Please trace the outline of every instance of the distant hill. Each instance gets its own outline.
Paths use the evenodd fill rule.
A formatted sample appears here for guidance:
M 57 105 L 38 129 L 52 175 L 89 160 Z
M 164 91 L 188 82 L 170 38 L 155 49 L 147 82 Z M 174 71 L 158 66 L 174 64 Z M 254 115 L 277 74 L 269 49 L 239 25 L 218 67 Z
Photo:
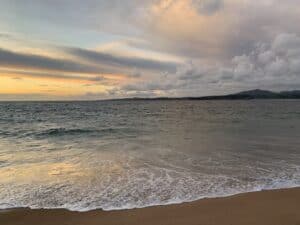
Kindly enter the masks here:
M 228 95 L 216 96 L 211 96 L 195 98 L 193 99 L 206 100 L 226 100 L 253 99 L 300 99 L 300 90 L 288 91 L 278 92 L 274 92 L 266 90 L 254 89 L 256 90 L 250 90 Z
M 134 98 L 120 99 L 123 100 L 241 100 L 262 99 L 300 99 L 300 90 L 286 91 L 278 92 L 274 92 L 266 90 L 254 89 L 256 90 L 253 90 L 245 91 L 233 94 L 216 96 L 194 97 L 171 98 L 167 97 L 151 98 Z
M 222 99 L 226 100 L 226 99 L 230 100 L 241 99 L 300 99 L 300 91 L 298 90 L 290 91 L 278 92 L 274 92 L 266 90 L 254 89 L 256 90 L 253 90 L 245 91 L 234 94 L 219 96 L 215 96 L 201 97 L 197 99 L 209 99 L 213 100 L 214 99 L 218 99 L 222 100 Z

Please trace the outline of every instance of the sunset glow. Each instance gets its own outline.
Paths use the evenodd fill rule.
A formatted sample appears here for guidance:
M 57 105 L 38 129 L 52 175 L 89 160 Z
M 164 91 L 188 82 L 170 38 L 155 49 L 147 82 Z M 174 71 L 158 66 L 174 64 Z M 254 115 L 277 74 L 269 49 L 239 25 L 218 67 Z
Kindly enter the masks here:
M 229 93 L 249 88 L 264 88 L 274 90 L 293 89 L 300 84 L 299 72 L 300 30 L 297 24 L 300 14 L 297 0 L 282 1 L 274 0 L 256 2 L 231 0 L 128 0 L 122 1 L 122 6 L 112 1 L 39 1 L 33 0 L 21 2 L 13 0 L 1 0 L 0 15 L 0 100 L 23 100 L 44 99 L 67 100 L 84 99 L 88 100 L 126 97 L 189 96 L 198 96 Z

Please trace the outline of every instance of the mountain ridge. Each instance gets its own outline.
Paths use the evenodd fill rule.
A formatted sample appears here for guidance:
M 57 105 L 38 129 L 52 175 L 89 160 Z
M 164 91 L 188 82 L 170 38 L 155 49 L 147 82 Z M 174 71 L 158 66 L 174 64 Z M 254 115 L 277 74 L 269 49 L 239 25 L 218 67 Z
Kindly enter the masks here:
M 146 98 L 142 98 L 136 97 L 137 98 L 132 98 L 114 99 L 117 100 L 241 100 L 262 99 L 300 99 L 300 90 L 284 91 L 279 92 L 275 92 L 267 90 L 257 89 L 252 89 L 254 90 L 242 91 L 237 93 L 225 95 L 215 95 L 211 96 L 195 97 L 166 97 Z

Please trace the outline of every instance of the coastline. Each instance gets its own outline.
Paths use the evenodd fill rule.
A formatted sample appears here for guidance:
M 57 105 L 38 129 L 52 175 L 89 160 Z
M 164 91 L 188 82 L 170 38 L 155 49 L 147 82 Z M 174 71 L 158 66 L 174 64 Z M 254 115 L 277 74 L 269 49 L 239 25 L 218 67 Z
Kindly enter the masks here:
M 114 225 L 141 224 L 146 225 L 150 224 L 163 225 L 202 225 L 228 225 L 283 225 L 300 225 L 300 187 L 296 188 L 271 190 L 239 194 L 233 196 L 198 200 L 193 202 L 161 206 L 154 206 L 145 208 L 111 211 L 96 210 L 85 212 L 76 212 L 63 209 L 31 209 L 25 208 L 0 210 L 0 224 L 11 225 L 38 225 L 42 223 L 44 225 L 52 225 L 56 224 L 65 225 L 93 225 L 97 224 Z

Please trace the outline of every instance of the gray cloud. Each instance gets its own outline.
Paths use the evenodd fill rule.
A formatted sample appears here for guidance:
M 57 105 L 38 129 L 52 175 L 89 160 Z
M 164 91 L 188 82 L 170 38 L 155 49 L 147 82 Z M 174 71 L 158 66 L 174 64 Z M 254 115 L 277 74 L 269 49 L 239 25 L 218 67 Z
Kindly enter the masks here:
M 286 34 L 284 33 L 277 36 L 270 44 L 258 43 L 254 49 L 248 54 L 233 57 L 229 64 L 221 64 L 208 66 L 206 63 L 196 62 L 189 62 L 185 65 L 178 68 L 177 73 L 167 75 L 166 79 L 162 79 L 152 80 L 148 82 L 139 82 L 131 85 L 127 85 L 122 88 L 125 94 L 139 91 L 152 93 L 155 91 L 160 93 L 171 94 L 174 96 L 198 96 L 210 94 L 219 94 L 228 93 L 245 89 L 261 88 L 265 88 L 273 90 L 296 89 L 300 89 L 300 44 L 300 36 L 293 34 Z
M 236 56 L 232 60 L 231 65 L 222 68 L 222 73 L 220 73 L 220 69 L 216 70 L 217 79 L 221 82 L 225 83 L 238 84 L 242 86 L 245 85 L 253 88 L 261 86 L 272 88 L 280 89 L 280 84 L 282 85 L 281 89 L 286 88 L 289 86 L 295 88 L 296 83 L 300 89 L 300 68 L 299 64 L 300 60 L 300 46 L 296 43 L 300 43 L 300 37 L 294 34 L 288 34 L 284 33 L 279 35 L 273 40 L 271 44 L 259 44 L 247 55 Z
M 125 85 L 122 89 L 124 91 L 161 91 L 165 91 L 175 89 L 181 86 L 173 83 L 167 83 L 169 82 L 164 83 L 158 82 L 150 82 L 148 83 L 142 83 Z
M 192 2 L 193 4 L 196 8 L 200 14 L 206 14 L 210 15 L 218 11 L 223 8 L 224 4 L 223 0 L 193 0 Z
M 110 54 L 77 48 L 60 48 L 72 57 L 77 57 L 77 61 L 66 59 L 56 59 L 44 56 L 21 53 L 14 52 L 0 48 L 0 67 L 27 69 L 28 70 L 41 70 L 54 71 L 50 73 L 31 73 L 32 76 L 48 76 L 53 78 L 76 79 L 83 79 L 90 80 L 93 78 L 85 78 L 74 75 L 70 75 L 56 74 L 59 72 L 96 74 L 107 73 L 124 73 L 129 76 L 135 77 L 139 77 L 142 70 L 163 71 L 175 72 L 176 70 L 177 64 L 172 62 L 165 62 L 152 60 L 148 59 L 129 57 L 115 56 Z M 86 62 L 82 62 L 83 59 Z
M 0 66 L 5 67 L 22 68 L 33 69 L 52 70 L 56 71 L 86 73 L 96 73 L 103 72 L 100 68 L 82 64 L 80 63 L 65 59 L 56 59 L 38 55 L 34 55 L 14 52 L 0 48 Z
M 172 62 L 164 62 L 156 60 L 146 59 L 142 58 L 130 57 L 116 56 L 106 53 L 78 48 L 65 48 L 65 51 L 69 53 L 73 56 L 76 56 L 87 61 L 97 63 L 130 68 L 135 68 L 147 70 L 165 71 L 174 72 L 176 71 L 177 64 Z
M 177 74 L 180 80 L 195 80 L 200 79 L 209 74 L 210 73 L 209 68 L 205 65 L 201 65 L 203 66 L 195 65 L 192 61 L 178 68 Z

